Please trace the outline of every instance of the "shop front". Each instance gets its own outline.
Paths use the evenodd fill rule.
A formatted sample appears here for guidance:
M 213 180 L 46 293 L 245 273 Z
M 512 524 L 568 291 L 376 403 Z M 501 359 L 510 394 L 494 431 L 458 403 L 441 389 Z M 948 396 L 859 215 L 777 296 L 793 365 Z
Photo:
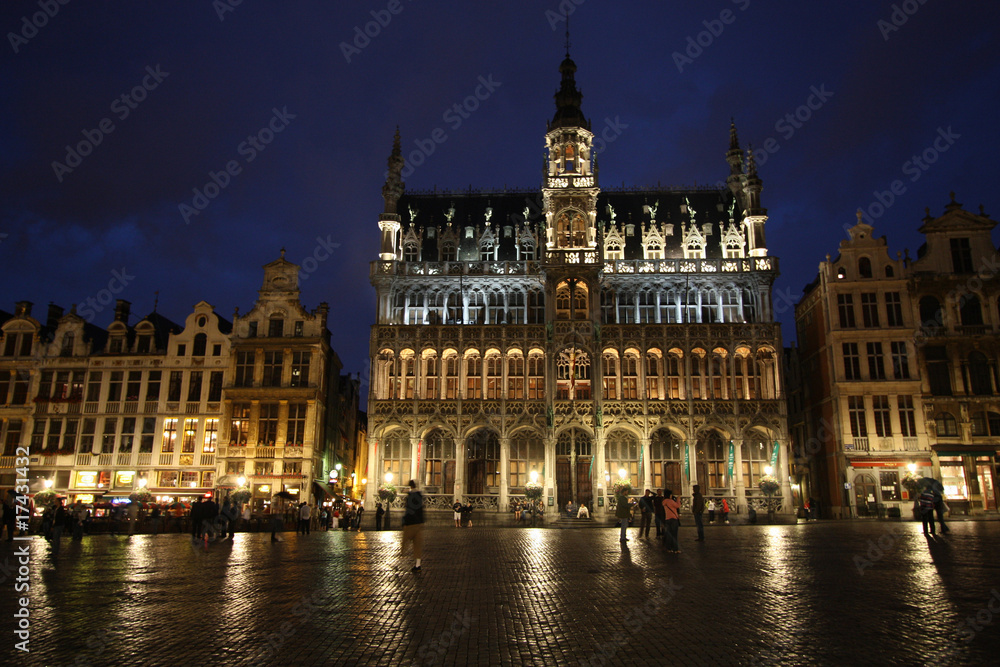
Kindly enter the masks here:
M 848 504 L 852 506 L 854 516 L 861 518 L 881 518 L 906 516 L 915 499 L 902 483 L 905 475 L 913 468 L 913 474 L 919 477 L 933 477 L 933 465 L 930 459 L 916 460 L 892 458 L 850 458 L 846 476 L 845 489 Z
M 951 449 L 937 451 L 945 499 L 949 506 L 952 514 L 973 514 L 997 511 L 998 501 L 996 479 L 996 451 L 991 449 L 971 450 L 955 450 L 952 445 Z

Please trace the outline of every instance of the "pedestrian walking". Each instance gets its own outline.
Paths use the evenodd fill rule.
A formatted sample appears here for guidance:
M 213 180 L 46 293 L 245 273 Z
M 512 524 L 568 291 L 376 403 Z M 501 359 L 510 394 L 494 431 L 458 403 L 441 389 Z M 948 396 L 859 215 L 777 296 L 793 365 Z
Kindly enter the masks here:
M 252 514 L 249 504 L 244 509 L 242 515 L 242 519 L 244 526 L 244 531 L 249 533 L 250 527 L 250 521 Z
M 721 515 L 720 520 L 726 524 L 730 523 L 728 516 L 730 510 L 729 509 L 728 501 L 724 497 L 721 501 Z
M 705 500 L 700 491 L 700 485 L 693 485 L 692 508 L 692 512 L 697 530 L 697 536 L 696 541 L 704 541 L 704 535 L 703 514 L 705 507 Z
M 324 506 L 320 513 L 320 521 L 324 530 L 324 531 L 328 530 L 328 517 L 329 515 L 327 510 Z
M 656 491 L 651 500 L 653 506 L 657 540 L 658 539 L 662 539 L 665 531 L 665 515 L 662 503 L 664 498 L 662 489 Z
M 714 523 L 716 507 L 715 503 L 713 499 L 709 499 L 707 502 L 708 519 L 710 524 Z
M 678 538 L 679 520 L 679 513 L 680 505 L 676 497 L 672 495 L 672 489 L 665 489 L 663 504 L 666 520 L 665 542 L 668 550 L 672 553 L 680 553 Z
M 922 521 L 924 535 L 928 534 L 928 527 L 930 535 L 935 535 L 935 519 L 934 515 L 935 509 L 935 494 L 931 489 L 925 488 L 918 498 L 918 504 Z
M 407 543 L 412 541 L 415 563 L 411 571 L 416 572 L 421 571 L 421 564 L 423 543 L 424 506 L 422 493 L 417 488 L 416 481 L 411 479 L 409 483 L 410 490 L 407 495 L 405 505 L 405 512 L 403 518 L 403 552 L 405 553 Z
M 654 513 L 652 502 L 653 493 L 650 489 L 646 489 L 643 496 L 639 501 L 639 506 L 641 513 L 641 518 L 639 532 L 639 538 L 644 537 L 648 538 Z
M 362 528 L 362 524 L 363 516 L 365 509 L 363 503 L 360 503 L 357 509 L 356 530 L 361 533 Z
M 618 496 L 616 499 L 616 518 L 620 523 L 620 543 L 628 542 L 626 531 L 631 519 L 631 510 L 627 496 Z
M 462 507 L 461 512 L 462 521 L 461 522 L 464 527 L 471 528 L 473 524 L 472 523 L 472 513 L 474 510 L 473 506 L 469 503 Z
M 381 503 L 377 503 L 376 505 L 375 520 L 376 530 L 382 530 L 383 518 L 385 511 Z
M 456 529 L 461 527 L 462 513 L 462 506 L 461 502 L 457 501 L 453 505 L 453 517 L 455 524 Z
M 810 518 L 810 507 L 811 509 L 810 501 L 807 499 L 804 503 L 803 508 L 804 520 L 808 522 Z
M 311 509 L 307 503 L 304 502 L 300 504 L 298 512 L 298 521 L 297 534 L 309 535 L 310 530 Z

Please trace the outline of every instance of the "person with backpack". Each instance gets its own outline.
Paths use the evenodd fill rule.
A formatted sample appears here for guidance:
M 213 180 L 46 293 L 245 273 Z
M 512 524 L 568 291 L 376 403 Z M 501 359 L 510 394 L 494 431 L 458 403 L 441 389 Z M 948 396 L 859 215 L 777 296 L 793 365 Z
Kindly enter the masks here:
M 934 515 L 935 503 L 935 496 L 933 491 L 929 488 L 925 488 L 918 498 L 918 504 L 923 525 L 923 533 L 928 535 L 928 525 L 930 529 L 929 534 L 935 536 L 935 519 Z
M 402 522 L 403 526 L 403 552 L 405 553 L 408 541 L 413 543 L 413 552 L 415 563 L 411 570 L 413 572 L 420 572 L 423 546 L 424 503 L 422 494 L 417 488 L 416 480 L 409 480 L 410 489 L 406 497 L 405 506 L 405 511 Z

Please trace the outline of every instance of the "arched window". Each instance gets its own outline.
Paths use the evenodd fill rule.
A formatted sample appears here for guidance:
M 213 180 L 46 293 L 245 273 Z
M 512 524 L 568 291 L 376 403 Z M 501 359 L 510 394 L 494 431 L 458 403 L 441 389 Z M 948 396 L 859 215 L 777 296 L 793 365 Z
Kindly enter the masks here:
M 638 352 L 634 350 L 627 350 L 622 358 L 621 371 L 621 398 L 625 400 L 636 400 L 639 398 L 638 385 L 638 369 L 639 359 Z
M 630 432 L 619 429 L 610 433 L 607 437 L 605 447 L 605 458 L 608 471 L 612 479 L 612 484 L 621 478 L 620 471 L 625 469 L 626 475 L 625 479 L 629 480 L 633 489 L 641 489 L 642 481 L 639 477 L 640 449 L 638 439 Z
M 476 353 L 466 355 L 465 362 L 466 388 L 465 399 L 482 399 L 482 358 Z
M 662 360 L 660 351 L 656 349 L 652 349 L 646 353 L 645 377 L 646 397 L 650 400 L 658 400 L 664 398 L 661 392 L 662 380 Z
M 480 428 L 466 439 L 466 455 L 467 465 L 466 486 L 469 494 L 486 494 L 488 489 L 495 489 L 499 486 L 500 474 L 500 444 L 497 434 L 490 429 Z
M 486 362 L 486 399 L 497 399 L 502 398 L 503 386 L 503 360 L 499 353 L 495 351 L 487 353 Z
M 872 265 L 870 259 L 866 257 L 862 257 L 859 259 L 858 266 L 859 276 L 862 278 L 870 278 L 873 276 L 872 269 Z
M 424 439 L 424 474 L 423 483 L 427 492 L 434 493 L 453 494 L 455 477 L 455 444 L 453 438 L 439 429 L 433 429 Z
M 722 348 L 715 348 L 712 352 L 710 360 L 710 366 L 709 389 L 710 397 L 714 399 L 724 399 L 728 398 L 728 383 L 727 360 L 728 354 L 726 350 Z
M 515 351 L 508 352 L 507 359 L 507 398 L 510 400 L 523 400 L 525 397 L 525 361 L 523 356 L 520 351 Z
M 983 321 L 982 310 L 980 301 L 977 295 L 973 294 L 965 294 L 960 299 L 960 317 L 962 326 L 969 326 L 982 325 Z
M 537 472 L 540 479 L 544 468 L 544 445 L 542 439 L 536 434 L 530 431 L 523 430 L 516 433 L 510 438 L 509 451 L 510 460 L 509 469 L 510 488 L 523 488 L 531 479 L 530 475 L 532 471 Z
M 605 351 L 602 358 L 603 364 L 603 398 L 609 400 L 615 400 L 619 399 L 618 386 L 619 388 L 618 375 L 619 367 L 617 352 L 612 351 Z
M 701 433 L 697 441 L 698 482 L 712 489 L 722 489 L 727 488 L 726 469 L 726 446 L 720 433 L 714 429 Z
M 894 277 L 894 271 L 892 266 L 890 265 L 886 265 L 885 268 L 885 277 L 890 278 Z
M 457 260 L 457 251 L 454 242 L 448 241 L 442 244 L 442 251 L 441 253 L 442 261 L 449 262 L 453 262 Z
M 674 348 L 666 355 L 664 360 L 665 366 L 665 384 L 666 398 L 671 399 L 680 399 L 685 398 L 684 387 L 682 380 L 683 354 L 681 350 Z
M 758 432 L 754 432 L 742 442 L 741 454 L 744 484 L 746 489 L 756 489 L 759 480 L 765 473 L 765 468 L 769 466 L 772 449 L 771 444 Z
M 958 437 L 958 432 L 957 423 L 953 415 L 947 412 L 940 412 L 935 417 L 937 432 L 937 437 Z
M 393 473 L 393 483 L 397 485 L 405 485 L 411 478 L 411 452 L 410 439 L 404 431 L 398 429 L 393 431 L 383 438 L 382 480 L 386 473 Z
M 992 368 L 985 355 L 977 351 L 971 351 L 968 357 L 968 370 L 971 393 L 975 395 L 990 395 L 994 394 L 992 382 Z
M 440 370 L 438 357 L 434 351 L 428 351 L 424 353 L 423 362 L 423 368 L 421 372 L 423 383 L 423 387 L 421 393 L 422 398 L 432 400 L 439 398 L 439 374 Z
M 681 465 L 682 457 L 682 442 L 680 437 L 670 430 L 662 428 L 654 432 L 650 440 L 650 456 L 653 488 L 660 490 L 669 489 L 677 493 L 682 487 Z
M 445 377 L 444 394 L 444 399 L 458 399 L 459 374 L 459 359 L 456 350 L 446 350 L 443 355 Z
M 691 353 L 691 378 L 692 398 L 697 399 L 704 399 L 709 398 L 709 384 L 708 361 L 706 351 L 700 348 L 695 348 Z

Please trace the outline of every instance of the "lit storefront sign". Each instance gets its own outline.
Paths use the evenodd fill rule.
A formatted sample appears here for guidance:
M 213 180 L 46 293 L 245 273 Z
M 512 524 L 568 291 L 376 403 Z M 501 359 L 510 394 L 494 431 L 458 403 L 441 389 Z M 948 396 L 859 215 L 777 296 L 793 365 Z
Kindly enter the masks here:
M 135 471 L 117 471 L 115 478 L 115 487 L 131 487 L 135 479 Z
M 96 488 L 97 484 L 97 479 L 98 473 L 95 471 L 79 471 L 77 474 L 77 480 L 76 487 L 81 488 Z

